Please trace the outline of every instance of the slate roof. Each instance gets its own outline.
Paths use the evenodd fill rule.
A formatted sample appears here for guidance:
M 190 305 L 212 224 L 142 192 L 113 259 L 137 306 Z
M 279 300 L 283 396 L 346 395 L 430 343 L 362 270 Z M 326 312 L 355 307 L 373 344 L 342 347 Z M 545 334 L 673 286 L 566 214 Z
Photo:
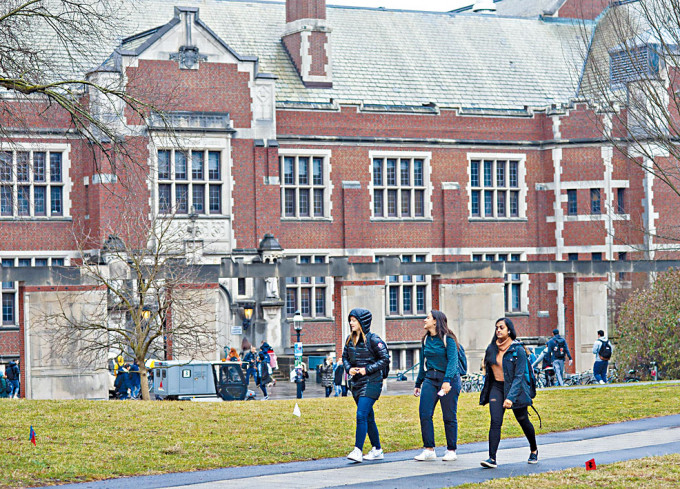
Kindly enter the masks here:
M 421 106 L 433 103 L 441 107 L 504 110 L 522 110 L 526 107 L 542 107 L 569 102 L 576 93 L 584 58 L 583 26 L 581 22 L 561 19 L 522 19 L 490 15 L 441 13 L 332 6 L 327 7 L 328 22 L 332 29 L 333 87 L 329 89 L 305 88 L 279 40 L 285 26 L 285 4 L 265 1 L 221 0 L 137 0 L 133 11 L 121 19 L 119 39 L 164 25 L 173 18 L 175 5 L 200 8 L 199 17 L 236 52 L 243 56 L 258 56 L 260 71 L 277 75 L 277 101 L 281 106 L 290 103 L 312 104 L 355 103 L 379 106 Z M 99 64 L 107 59 L 116 46 L 99 46 Z
M 534 0 L 530 1 L 524 0 L 502 0 L 495 3 L 497 15 L 524 17 L 537 17 L 541 15 L 550 16 L 554 15 L 557 10 L 567 1 L 565 0 Z

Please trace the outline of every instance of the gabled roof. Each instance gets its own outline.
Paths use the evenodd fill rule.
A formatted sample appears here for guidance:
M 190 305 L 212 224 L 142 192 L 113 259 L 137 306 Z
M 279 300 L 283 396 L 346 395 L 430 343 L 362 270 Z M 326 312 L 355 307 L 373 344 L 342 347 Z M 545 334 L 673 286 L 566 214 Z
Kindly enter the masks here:
M 492 15 L 460 14 L 327 6 L 328 23 L 332 29 L 331 38 L 333 73 L 333 88 L 307 88 L 303 85 L 280 40 L 285 28 L 285 3 L 239 0 L 136 0 L 134 12 L 121 19 L 121 33 L 130 45 L 141 46 L 155 29 L 168 23 L 174 16 L 175 6 L 199 8 L 201 20 L 222 40 L 241 55 L 258 57 L 261 71 L 276 74 L 277 101 L 281 106 L 291 103 L 319 107 L 333 103 L 351 103 L 392 107 L 397 106 L 408 107 L 434 104 L 440 107 L 505 110 L 522 110 L 527 107 L 544 107 L 568 102 L 575 95 L 583 61 L 583 22 L 558 19 L 520 19 Z M 107 58 L 115 46 L 108 45 L 108 51 L 101 50 L 100 62 Z

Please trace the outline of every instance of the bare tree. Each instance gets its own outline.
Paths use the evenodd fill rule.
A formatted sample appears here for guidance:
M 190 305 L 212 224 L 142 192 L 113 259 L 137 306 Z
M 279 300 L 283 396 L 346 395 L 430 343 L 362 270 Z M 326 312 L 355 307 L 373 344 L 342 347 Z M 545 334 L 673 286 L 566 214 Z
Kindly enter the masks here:
M 140 370 L 142 399 L 150 399 L 145 361 L 150 358 L 167 358 L 170 351 L 175 358 L 189 359 L 209 356 L 217 349 L 217 333 L 213 289 L 207 288 L 200 275 L 200 267 L 192 264 L 191 252 L 187 253 L 185 235 L 171 216 L 156 219 L 150 223 L 143 211 L 132 211 L 121 217 L 111 229 L 100 252 L 91 253 L 86 247 L 97 239 L 84 233 L 78 241 L 85 290 L 78 291 L 66 290 L 57 293 L 57 306 L 34 322 L 41 323 L 54 354 L 59 357 L 78 358 L 90 367 L 104 367 L 106 359 L 121 353 L 138 361 Z

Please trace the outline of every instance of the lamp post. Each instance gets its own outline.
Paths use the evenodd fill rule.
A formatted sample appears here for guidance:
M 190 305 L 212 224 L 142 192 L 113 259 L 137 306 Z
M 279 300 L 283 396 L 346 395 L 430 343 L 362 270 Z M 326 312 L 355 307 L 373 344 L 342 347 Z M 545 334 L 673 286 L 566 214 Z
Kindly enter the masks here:
M 296 367 L 300 366 L 302 362 L 302 354 L 303 354 L 301 338 L 301 332 L 303 324 L 303 318 L 301 314 L 300 310 L 297 310 L 293 318 L 293 325 L 297 336 L 297 340 L 294 346 L 295 366 Z
M 244 317 L 242 325 L 244 331 L 248 329 L 251 324 L 251 319 L 253 315 L 254 309 L 252 305 L 245 305 L 244 308 Z

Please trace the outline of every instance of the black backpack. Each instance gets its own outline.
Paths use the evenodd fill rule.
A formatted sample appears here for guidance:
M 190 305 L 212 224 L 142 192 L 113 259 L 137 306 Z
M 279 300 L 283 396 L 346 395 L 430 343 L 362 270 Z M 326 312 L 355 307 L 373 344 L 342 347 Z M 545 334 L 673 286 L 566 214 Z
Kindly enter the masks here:
M 529 359 L 529 357 L 527 354 L 526 361 L 526 365 L 525 369 L 524 378 L 528 385 L 530 398 L 533 399 L 536 397 L 537 387 L 537 383 L 534 370 Z M 520 348 L 525 348 L 521 344 L 513 349 L 513 357 L 518 358 L 517 349 Z
M 554 359 L 561 360 L 565 359 L 566 355 L 566 347 L 567 347 L 565 339 L 560 337 L 555 339 L 554 345 L 551 352 Z
M 374 357 L 378 357 L 375 351 L 373 351 L 371 339 L 372 335 L 380 342 L 384 344 L 386 350 L 388 355 L 388 362 L 386 366 L 382 370 L 382 378 L 385 379 L 389 376 L 390 366 L 390 361 L 389 350 L 386 342 L 374 333 L 369 333 L 366 337 L 367 344 L 369 349 L 374 356 Z
M 602 344 L 599 349 L 598 353 L 601 359 L 604 360 L 608 361 L 611 357 L 613 352 L 612 347 L 609 341 L 607 340 L 608 341 L 597 340 L 602 342 Z
M 459 360 L 458 364 L 459 374 L 463 376 L 467 375 L 468 364 L 465 351 L 462 345 L 458 342 L 458 360 Z
M 19 376 L 19 374 L 17 371 L 18 369 L 16 365 L 9 365 L 7 369 L 6 375 L 8 380 L 17 380 Z

